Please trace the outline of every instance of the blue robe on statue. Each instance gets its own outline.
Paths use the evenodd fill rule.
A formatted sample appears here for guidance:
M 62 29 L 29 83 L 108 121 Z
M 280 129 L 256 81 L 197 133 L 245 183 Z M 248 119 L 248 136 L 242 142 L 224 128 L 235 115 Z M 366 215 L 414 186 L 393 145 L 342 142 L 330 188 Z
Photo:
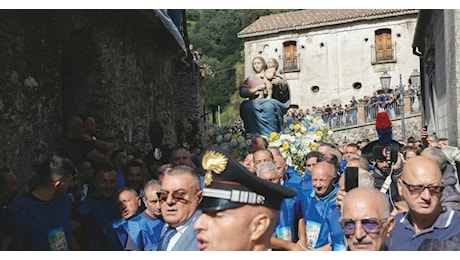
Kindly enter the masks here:
M 244 122 L 244 125 L 246 132 L 263 135 L 264 136 L 269 137 L 272 132 L 280 133 L 283 129 L 284 121 L 283 117 L 289 108 L 290 104 L 289 88 L 283 92 L 279 86 L 275 85 L 273 87 L 273 99 L 268 99 L 264 98 L 254 99 L 249 92 L 249 89 L 243 87 L 240 90 L 240 96 L 244 98 L 250 98 L 244 101 L 240 104 L 240 115 Z
M 283 116 L 287 111 L 289 107 L 289 102 L 285 103 L 282 103 L 277 100 L 271 99 L 259 99 L 255 100 L 247 100 L 242 102 L 240 106 L 240 115 L 244 122 L 244 126 L 247 132 L 252 133 L 256 133 L 265 136 L 269 137 L 272 132 L 278 133 L 282 131 L 283 127 Z

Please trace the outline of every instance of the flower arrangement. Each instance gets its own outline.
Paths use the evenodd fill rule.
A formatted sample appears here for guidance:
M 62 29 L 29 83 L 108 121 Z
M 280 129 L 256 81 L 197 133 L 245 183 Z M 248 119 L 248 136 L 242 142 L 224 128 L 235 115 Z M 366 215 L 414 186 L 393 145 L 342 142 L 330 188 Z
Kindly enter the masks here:
M 243 160 L 248 153 L 250 145 L 254 136 L 253 134 L 247 133 L 241 128 L 234 127 L 232 128 L 227 127 L 221 128 L 215 125 L 210 125 L 207 134 L 207 143 L 210 145 L 216 145 L 220 147 L 230 153 L 232 157 L 238 160 Z
M 293 167 L 299 173 L 304 174 L 305 170 L 305 157 L 310 151 L 315 150 L 323 142 L 332 142 L 332 130 L 326 127 L 324 121 L 320 118 L 309 115 L 306 115 L 301 122 L 295 122 L 291 124 L 280 133 L 271 132 L 269 139 L 269 146 L 274 147 L 279 147 L 280 152 L 287 164 Z
M 305 172 L 305 157 L 310 151 L 315 150 L 323 142 L 333 142 L 332 137 L 333 130 L 327 128 L 325 122 L 320 118 L 315 116 L 307 115 L 299 122 L 295 122 L 291 124 L 280 133 L 272 132 L 269 137 L 269 147 L 279 147 L 280 152 L 287 164 L 291 166 L 298 172 L 302 174 Z M 219 146 L 231 154 L 235 159 L 240 160 L 244 159 L 247 154 L 254 135 L 250 133 L 246 133 L 243 128 L 234 127 L 232 128 L 227 127 L 221 128 L 213 124 L 209 126 L 207 137 L 207 144 Z

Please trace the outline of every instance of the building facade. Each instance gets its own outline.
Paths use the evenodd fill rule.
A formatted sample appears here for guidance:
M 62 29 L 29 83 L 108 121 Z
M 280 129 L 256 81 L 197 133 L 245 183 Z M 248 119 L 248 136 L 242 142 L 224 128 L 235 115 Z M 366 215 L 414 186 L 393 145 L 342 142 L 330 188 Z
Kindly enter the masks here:
M 418 10 L 353 9 L 339 10 L 330 9 L 324 10 L 313 10 L 296 11 L 261 17 L 256 21 L 238 33 L 238 37 L 244 39 L 245 73 L 246 77 L 252 73 L 251 60 L 258 55 L 267 59 L 276 58 L 280 65 L 278 70 L 281 76 L 288 81 L 291 89 L 291 105 L 296 105 L 304 110 L 308 108 L 336 104 L 349 104 L 351 96 L 355 96 L 357 100 L 382 90 L 380 78 L 385 71 L 392 77 L 389 89 L 396 89 L 400 84 L 400 74 L 406 91 L 409 84 L 409 76 L 415 70 L 419 70 L 418 56 L 413 56 L 411 46 L 416 25 Z
M 423 107 L 424 122 L 427 126 L 427 130 L 431 133 L 436 132 L 438 137 L 447 137 L 451 146 L 458 147 L 460 143 L 460 138 L 459 134 L 460 128 L 460 108 L 458 104 L 460 103 L 460 85 L 459 81 L 460 77 L 460 10 L 448 9 L 442 9 L 430 10 L 420 10 L 420 14 L 417 22 L 413 43 L 413 51 L 414 55 L 420 58 L 422 94 L 424 102 Z

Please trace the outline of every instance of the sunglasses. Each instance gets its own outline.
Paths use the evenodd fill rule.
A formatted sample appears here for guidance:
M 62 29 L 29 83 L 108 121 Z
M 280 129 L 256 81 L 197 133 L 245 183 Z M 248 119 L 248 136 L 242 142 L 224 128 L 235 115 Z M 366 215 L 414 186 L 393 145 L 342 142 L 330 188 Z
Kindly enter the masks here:
M 172 197 L 175 201 L 184 201 L 187 194 L 187 192 L 180 190 L 179 190 L 171 193 Z M 161 203 L 162 202 L 166 201 L 170 193 L 170 192 L 163 191 L 161 192 L 157 192 L 158 199 Z
M 380 219 L 380 220 L 376 218 L 368 218 L 366 219 L 357 220 L 349 219 L 341 219 L 340 222 L 343 231 L 345 235 L 349 236 L 355 234 L 356 228 L 356 223 L 360 221 L 362 227 L 366 233 L 378 233 L 381 227 L 381 225 L 389 218 Z
M 428 189 L 431 195 L 432 194 L 439 194 L 443 191 L 444 187 L 445 186 L 439 185 L 417 185 L 409 184 L 402 179 L 401 178 L 402 183 L 408 188 L 409 192 L 414 193 L 421 193 L 426 189 Z
M 170 194 L 171 194 L 172 198 L 177 202 L 181 202 L 185 203 L 189 201 L 185 198 L 187 195 L 189 193 L 183 190 L 176 190 L 178 191 L 173 191 L 172 193 L 165 191 L 163 191 L 157 192 L 158 199 L 160 203 L 165 202 Z

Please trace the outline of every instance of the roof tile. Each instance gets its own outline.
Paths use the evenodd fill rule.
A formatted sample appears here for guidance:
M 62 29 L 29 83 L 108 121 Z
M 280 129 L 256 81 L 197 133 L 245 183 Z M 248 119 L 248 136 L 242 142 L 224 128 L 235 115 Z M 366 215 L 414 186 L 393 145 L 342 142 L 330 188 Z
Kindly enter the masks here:
M 253 36 L 257 36 L 275 33 L 282 31 L 297 30 L 319 27 L 329 25 L 347 23 L 355 21 L 364 20 L 375 19 L 383 17 L 387 17 L 414 13 L 418 13 L 418 9 L 306 9 L 308 10 L 303 10 L 288 12 L 260 17 L 259 19 L 245 28 L 237 34 L 239 38 L 244 38 Z

